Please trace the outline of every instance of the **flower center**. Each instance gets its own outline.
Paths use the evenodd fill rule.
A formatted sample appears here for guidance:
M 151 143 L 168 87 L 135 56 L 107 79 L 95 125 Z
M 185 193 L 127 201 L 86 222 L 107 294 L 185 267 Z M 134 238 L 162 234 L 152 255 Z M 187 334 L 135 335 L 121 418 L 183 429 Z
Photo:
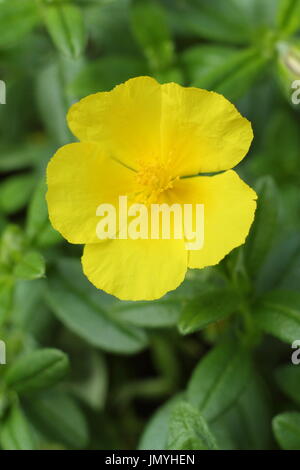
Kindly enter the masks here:
M 137 174 L 136 179 L 139 189 L 136 199 L 142 203 L 153 203 L 157 201 L 159 195 L 163 192 L 167 190 L 172 188 L 174 181 L 179 178 L 171 177 L 169 169 L 166 165 L 162 164 L 152 164 L 148 165 L 142 164 Z

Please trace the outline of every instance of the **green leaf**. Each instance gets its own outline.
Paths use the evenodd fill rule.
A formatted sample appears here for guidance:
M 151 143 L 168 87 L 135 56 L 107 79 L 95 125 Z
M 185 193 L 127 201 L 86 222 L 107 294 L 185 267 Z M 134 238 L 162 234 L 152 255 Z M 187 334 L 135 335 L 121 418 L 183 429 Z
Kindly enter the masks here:
M 29 424 L 22 410 L 19 405 L 15 404 L 10 411 L 8 418 L 4 422 L 1 426 L 0 437 L 0 442 L 2 450 L 35 450 L 35 441 Z
M 6 385 L 21 394 L 25 394 L 47 388 L 51 387 L 63 379 L 67 372 L 69 365 L 67 356 L 62 352 L 56 349 L 52 349 L 39 349 L 29 353 L 21 357 L 12 364 L 5 376 L 5 381 Z
M 53 139 L 54 143 L 58 145 L 63 145 L 72 142 L 73 138 L 66 124 L 66 116 L 68 105 L 65 95 L 62 82 L 61 71 L 58 64 L 54 62 L 49 64 L 40 70 L 36 79 L 36 88 L 37 104 L 40 116 L 49 136 Z
M 273 413 L 271 402 L 271 396 L 263 380 L 257 373 L 253 371 L 249 382 L 235 404 L 225 413 L 212 423 L 210 427 L 217 440 L 218 447 L 222 449 L 261 450 L 272 448 L 272 437 L 271 420 Z
M 27 34 L 31 31 L 38 21 L 38 14 L 35 2 L 31 0 L 3 0 L 0 7 L 1 11 L 0 20 L 0 29 L 1 33 L 0 40 L 0 46 L 1 48 L 13 46 L 17 43 Z
M 169 28 L 166 13 L 164 9 L 158 1 L 154 0 L 135 0 L 132 5 L 131 10 L 131 19 L 132 31 L 138 44 L 139 44 L 149 62 L 150 66 L 154 72 L 166 69 L 172 64 L 174 57 L 174 47 Z
M 34 187 L 35 181 L 34 175 L 30 174 L 21 174 L 8 177 L 1 185 L 0 192 L 0 208 L 3 212 L 8 214 L 13 213 L 19 210 L 24 207 L 29 199 Z
M 300 368 L 295 365 L 290 364 L 279 367 L 276 371 L 275 375 L 276 381 L 280 389 L 284 393 L 290 398 L 297 404 L 300 405 L 300 398 L 299 394 L 300 386 Z
M 181 35 L 199 36 L 208 39 L 225 43 L 246 44 L 253 41 L 271 26 L 275 25 L 276 12 L 278 0 L 228 0 L 224 2 L 217 0 L 187 0 L 183 1 L 179 0 L 165 0 L 169 7 L 171 18 L 175 27 Z
M 114 304 L 111 311 L 119 319 L 134 325 L 146 328 L 159 328 L 172 326 L 176 325 L 182 308 L 179 300 L 163 299 L 149 302 L 145 301 L 137 301 L 133 302 L 127 301 L 118 302 Z
M 35 251 L 27 251 L 22 255 L 14 267 L 13 274 L 17 279 L 30 280 L 37 279 L 44 276 L 45 272 L 45 261 L 43 257 L 39 252 Z
M 300 413 L 296 412 L 287 412 L 278 415 L 274 418 L 272 423 L 275 436 L 277 441 L 282 449 L 287 450 L 300 450 Z
M 45 198 L 46 186 L 44 179 L 42 179 L 36 187 L 34 194 L 28 207 L 26 225 L 26 234 L 31 244 L 35 244 L 42 247 L 48 246 L 56 243 L 61 240 L 60 234 L 52 228 L 49 221 L 48 210 Z
M 41 8 L 42 15 L 49 34 L 51 37 L 54 44 L 61 53 L 71 58 L 78 58 L 84 50 L 86 43 L 86 35 L 82 11 L 70 0 L 66 2 L 62 0 L 57 0 L 50 3 L 44 0 L 39 0 L 39 4 Z
M 58 272 L 49 279 L 49 287 L 47 296 L 49 304 L 55 314 L 64 324 L 68 328 L 92 345 L 105 350 L 114 352 L 130 354 L 139 351 L 145 347 L 147 343 L 145 333 L 141 330 L 130 325 L 111 312 L 111 306 L 116 300 L 92 286 L 82 273 L 82 269 L 80 264 L 77 260 L 66 259 L 59 262 L 58 268 Z
M 262 330 L 269 334 L 273 335 L 281 340 L 290 344 L 296 339 L 300 338 L 300 293 L 295 291 L 274 291 L 265 295 L 254 308 L 254 312 L 255 320 Z
M 234 340 L 230 340 L 220 344 L 208 353 L 198 364 L 193 372 L 188 384 L 187 391 L 187 398 L 192 405 L 198 408 L 203 417 L 209 421 L 213 421 L 232 406 L 237 400 L 248 383 L 251 366 L 249 354 L 242 346 L 238 346 Z
M 271 244 L 275 238 L 277 226 L 279 209 L 278 196 L 277 189 L 273 181 L 270 177 L 264 177 L 259 180 L 256 189 L 258 196 L 257 208 L 255 216 L 255 220 L 253 224 L 245 246 L 246 262 L 249 272 L 253 275 L 257 273 L 270 249 Z
M 86 446 L 89 438 L 87 425 L 85 417 L 75 401 L 68 395 L 64 393 L 56 391 L 51 391 L 39 395 L 29 402 L 26 399 L 26 409 L 31 420 L 36 427 L 50 439 L 54 442 L 59 442 L 71 448 L 82 448 Z
M 295 32 L 300 28 L 300 0 L 280 0 L 279 4 L 278 15 L 277 21 L 279 30 L 285 36 L 291 35 Z
M 143 61 L 134 57 L 121 55 L 110 55 L 90 62 L 83 66 L 80 71 L 71 82 L 68 87 L 68 94 L 81 98 L 90 94 L 102 91 L 108 91 L 118 84 L 136 76 L 147 74 L 147 68 Z
M 168 449 L 179 450 L 216 450 L 217 446 L 214 438 L 199 411 L 187 403 L 178 403 L 172 412 L 169 428 L 168 445 Z
M 169 429 L 169 425 L 171 414 L 177 403 L 178 403 L 184 399 L 181 393 L 180 395 L 176 395 L 169 400 L 157 410 L 150 419 L 144 430 L 139 443 L 138 450 L 160 450 L 167 449 L 167 442 Z
M 222 319 L 235 312 L 239 304 L 240 300 L 235 291 L 227 288 L 210 288 L 209 290 L 203 292 L 185 305 L 183 313 L 179 321 L 179 331 L 183 334 L 188 334 L 203 329 L 208 325 Z
M 235 101 L 246 93 L 261 76 L 265 69 L 268 60 L 268 56 L 263 56 L 258 49 L 239 49 L 231 47 L 210 45 L 203 45 L 199 46 L 194 46 L 184 52 L 182 59 L 192 84 L 194 86 L 211 90 L 221 93 L 229 99 Z

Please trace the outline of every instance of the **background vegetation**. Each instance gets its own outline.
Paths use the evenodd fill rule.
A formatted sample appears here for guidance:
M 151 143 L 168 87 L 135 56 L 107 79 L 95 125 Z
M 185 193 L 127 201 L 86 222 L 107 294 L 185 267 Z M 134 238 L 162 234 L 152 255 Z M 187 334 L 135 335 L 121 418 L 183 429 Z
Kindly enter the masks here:
M 291 82 L 300 76 L 300 48 L 297 37 L 300 30 L 300 6 L 298 0 L 53 0 L 2 0 L 0 4 L 0 78 L 7 83 L 7 104 L 0 106 L 0 230 L 0 338 L 7 344 L 7 365 L 0 365 L 0 445 L 2 449 L 77 448 L 110 449 L 201 449 L 205 448 L 256 449 L 300 449 L 300 365 L 291 365 L 292 342 L 300 338 L 300 157 L 299 106 L 291 106 Z M 57 148 L 73 140 L 65 121 L 66 111 L 71 103 L 90 93 L 109 89 L 128 78 L 144 74 L 155 76 L 160 82 L 174 81 L 218 91 L 234 102 L 253 123 L 255 140 L 250 154 L 238 169 L 242 177 L 257 189 L 260 196 L 256 219 L 246 244 L 233 252 L 218 266 L 200 271 L 189 271 L 183 286 L 156 302 L 121 302 L 95 289 L 82 275 L 80 260 L 82 248 L 68 244 L 50 227 L 45 201 L 45 166 Z

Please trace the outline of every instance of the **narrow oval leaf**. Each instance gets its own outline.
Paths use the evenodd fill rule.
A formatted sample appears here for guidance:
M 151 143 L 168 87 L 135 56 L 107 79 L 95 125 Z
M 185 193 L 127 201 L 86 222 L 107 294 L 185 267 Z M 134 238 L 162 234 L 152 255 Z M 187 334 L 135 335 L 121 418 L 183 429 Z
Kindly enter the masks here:
M 45 24 L 52 39 L 54 44 L 61 53 L 72 58 L 78 58 L 84 49 L 86 42 L 86 38 L 83 15 L 79 7 L 72 3 L 72 1 L 66 2 L 62 0 L 57 0 L 51 3 L 40 0 L 40 4 Z
M 188 334 L 204 328 L 211 323 L 215 322 L 226 317 L 234 312 L 238 307 L 240 300 L 236 293 L 231 289 L 219 288 L 217 289 L 209 289 L 208 291 L 204 292 L 186 304 L 182 315 L 179 322 L 179 331 L 183 334 Z
M 28 353 L 14 362 L 14 363 L 9 369 L 5 376 L 5 383 L 10 388 L 21 394 L 24 394 L 51 387 L 52 386 L 63 379 L 68 370 L 69 364 L 67 356 L 62 352 L 58 350 L 48 348 L 50 349 L 41 349 Z
M 59 264 L 59 270 L 49 277 L 49 284 L 47 294 L 47 298 L 50 306 L 55 314 L 69 329 L 77 334 L 84 339 L 90 344 L 108 351 L 131 354 L 143 349 L 147 343 L 147 339 L 143 330 L 136 328 L 109 312 L 111 308 L 111 303 L 116 301 L 92 286 L 82 273 L 81 264 L 76 260 L 62 260 Z M 105 307 L 105 300 L 108 299 L 107 310 Z
M 187 389 L 187 398 L 192 405 L 198 408 L 203 417 L 209 421 L 214 420 L 232 406 L 239 397 L 247 384 L 250 376 L 251 364 L 249 353 L 235 342 L 232 340 L 220 344 L 211 351 L 199 362 L 191 376 Z
M 254 310 L 254 315 L 257 323 L 264 331 L 290 344 L 295 340 L 300 338 L 300 293 L 295 291 L 274 291 L 264 296 Z
M 297 365 L 288 364 L 280 367 L 276 370 L 275 377 L 278 385 L 282 392 L 292 399 L 296 404 L 300 405 L 300 397 L 299 393 L 300 387 L 300 367 L 297 367 Z
M 264 177 L 259 180 L 256 189 L 258 196 L 258 203 L 254 221 L 245 246 L 246 262 L 249 271 L 252 275 L 256 274 L 270 249 L 272 243 L 276 234 L 276 230 L 277 226 L 279 209 L 278 194 L 275 184 L 271 177 Z
M 26 407 L 29 416 L 35 426 L 53 442 L 60 442 L 65 445 L 72 448 L 81 448 L 87 445 L 89 435 L 85 416 L 75 401 L 68 395 L 64 393 L 55 391 L 46 392 L 34 398 L 34 400 L 26 401 Z

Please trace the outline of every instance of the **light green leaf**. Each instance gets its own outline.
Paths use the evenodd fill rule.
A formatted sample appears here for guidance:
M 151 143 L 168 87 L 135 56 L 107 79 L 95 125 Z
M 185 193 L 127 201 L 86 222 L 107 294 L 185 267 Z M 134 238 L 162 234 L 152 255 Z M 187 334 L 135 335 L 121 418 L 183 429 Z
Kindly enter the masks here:
M 31 174 L 21 174 L 8 177 L 1 185 L 0 190 L 0 208 L 3 212 L 8 214 L 13 213 L 23 208 L 26 204 L 29 199 L 34 187 L 35 181 L 35 176 Z
M 0 8 L 1 12 L 0 19 L 0 29 L 1 33 L 0 38 L 0 46 L 1 48 L 13 46 L 17 43 L 27 34 L 31 31 L 38 21 L 38 14 L 36 4 L 31 0 L 2 0 Z
M 183 402 L 176 405 L 172 412 L 169 426 L 168 449 L 179 450 L 217 450 L 216 442 L 207 425 L 207 424 L 197 409 L 193 407 L 188 403 Z
M 226 0 L 226 2 L 218 0 L 187 0 L 183 1 L 179 0 L 164 0 L 169 6 L 170 15 L 176 30 L 183 35 L 198 36 L 224 43 L 247 44 L 260 37 L 271 26 L 275 25 L 275 20 L 277 8 L 278 0 Z
M 281 33 L 285 36 L 288 36 L 300 29 L 300 0 L 280 0 L 279 5 L 277 22 Z
M 262 330 L 290 344 L 296 339 L 300 339 L 300 293 L 295 291 L 274 291 L 265 295 L 254 309 L 255 320 Z
M 203 417 L 210 422 L 214 420 L 232 406 L 237 400 L 246 386 L 248 382 L 251 369 L 251 363 L 248 351 L 238 344 L 233 340 L 221 343 L 208 353 L 198 364 L 193 372 L 187 387 L 187 398 L 192 405 L 198 408 Z
M 277 415 L 274 419 L 272 423 L 275 436 L 277 441 L 282 449 L 287 450 L 300 450 L 300 413 L 296 412 L 288 412 Z
M 238 307 L 240 300 L 236 292 L 231 289 L 225 288 L 211 288 L 208 290 L 203 292 L 185 305 L 184 310 L 179 322 L 179 331 L 183 334 L 188 334 L 204 328 L 211 323 L 215 322 L 222 319 L 235 312 Z
M 80 71 L 71 82 L 68 88 L 68 94 L 81 98 L 90 94 L 102 91 L 108 91 L 118 84 L 136 76 L 147 74 L 147 68 L 143 61 L 134 57 L 121 55 L 112 55 L 101 57 L 101 58 L 88 63 L 82 67 Z
M 123 321 L 116 315 L 109 311 L 112 305 L 116 300 L 92 286 L 82 273 L 82 269 L 78 260 L 62 260 L 59 264 L 59 270 L 50 279 L 47 297 L 50 306 L 57 317 L 72 331 L 84 339 L 90 344 L 108 351 L 129 354 L 134 353 L 144 348 L 147 344 L 147 340 L 144 332 L 140 329 L 134 327 Z
M 21 394 L 25 394 L 43 389 L 47 389 L 63 379 L 67 372 L 69 365 L 67 356 L 61 351 L 48 348 L 50 349 L 39 349 L 26 354 L 14 362 L 9 368 L 5 376 L 5 382 L 7 386 Z
M 265 69 L 268 60 L 267 56 L 263 56 L 258 49 L 239 49 L 231 47 L 210 45 L 202 45 L 200 46 L 195 46 L 185 51 L 182 57 L 189 77 L 193 86 L 211 90 L 218 92 L 222 94 L 229 99 L 235 101 L 244 95 L 261 76 Z
M 22 255 L 14 267 L 13 274 L 18 279 L 28 280 L 37 279 L 44 276 L 45 272 L 45 261 L 43 257 L 39 252 L 35 251 L 28 251 L 22 254 Z
M 60 234 L 52 228 L 49 221 L 48 210 L 45 198 L 46 186 L 44 179 L 42 179 L 36 187 L 30 203 L 28 207 L 26 225 L 26 233 L 31 244 L 35 244 L 42 247 L 48 246 L 56 243 L 61 240 Z
M 0 442 L 2 450 L 35 450 L 35 441 L 29 424 L 22 410 L 19 405 L 15 404 L 10 411 L 8 417 L 1 426 L 0 437 Z
M 50 3 L 44 0 L 39 0 L 39 3 L 45 24 L 54 44 L 61 53 L 72 58 L 78 58 L 84 49 L 86 44 L 86 36 L 82 10 L 74 4 L 72 0 L 66 2 L 62 0 L 57 0 Z
M 39 395 L 29 402 L 26 399 L 26 409 L 30 418 L 35 426 L 52 441 L 61 443 L 71 448 L 82 448 L 86 446 L 89 438 L 87 425 L 85 416 L 77 404 L 76 401 L 66 394 L 58 391 L 51 391 Z
M 172 64 L 174 57 L 174 47 L 169 28 L 166 12 L 160 3 L 155 0 L 134 0 L 131 9 L 131 20 L 132 30 L 137 42 L 143 50 L 151 68 L 155 72 L 166 69 Z
M 63 145 L 72 142 L 73 138 L 66 124 L 66 116 L 68 105 L 65 95 L 62 81 L 61 72 L 57 63 L 51 63 L 39 71 L 36 80 L 36 86 L 37 104 L 40 116 L 47 131 L 49 136 L 53 139 L 54 143 L 58 145 Z

